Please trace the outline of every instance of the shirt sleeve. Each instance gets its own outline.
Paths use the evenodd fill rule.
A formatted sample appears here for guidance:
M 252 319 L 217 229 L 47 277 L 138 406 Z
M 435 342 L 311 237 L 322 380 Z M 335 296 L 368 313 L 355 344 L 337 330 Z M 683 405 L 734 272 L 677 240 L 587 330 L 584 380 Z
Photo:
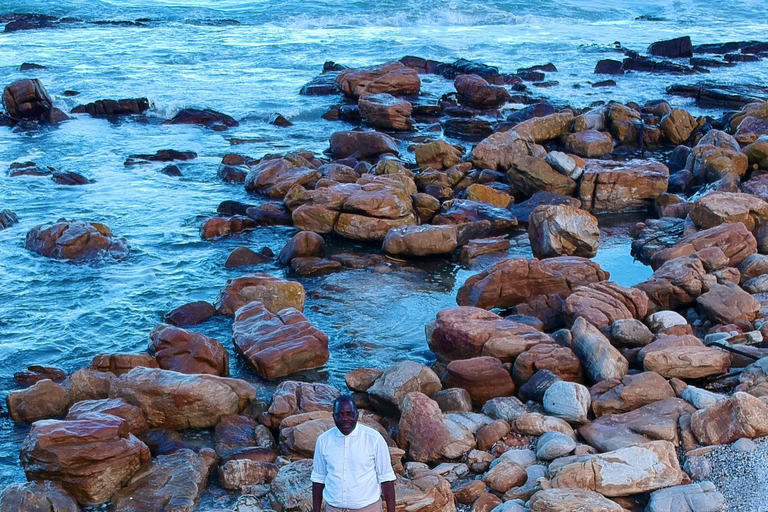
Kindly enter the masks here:
M 387 482 L 396 480 L 396 476 L 392 468 L 389 449 L 384 439 L 381 435 L 377 435 L 376 437 L 375 450 L 375 467 L 379 483 Z
M 312 482 L 317 483 L 325 484 L 327 471 L 325 460 L 323 453 L 323 446 L 320 438 L 317 439 L 313 460 L 313 467 L 310 478 Z

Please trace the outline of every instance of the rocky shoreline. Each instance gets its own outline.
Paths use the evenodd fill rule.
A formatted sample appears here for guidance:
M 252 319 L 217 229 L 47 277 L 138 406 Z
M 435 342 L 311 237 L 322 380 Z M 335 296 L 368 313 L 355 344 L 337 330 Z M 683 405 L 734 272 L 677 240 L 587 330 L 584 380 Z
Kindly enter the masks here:
M 193 511 L 214 472 L 220 487 L 242 495 L 230 511 L 310 512 L 311 458 L 317 436 L 332 426 L 331 403 L 343 390 L 324 383 L 294 381 L 291 376 L 329 362 L 329 336 L 306 318 L 303 278 L 354 269 L 387 273 L 424 258 L 457 260 L 469 266 L 488 254 L 498 258 L 459 287 L 455 307 L 442 310 L 425 328 L 425 342 L 437 360 L 431 367 L 407 359 L 382 368 L 358 368 L 346 374 L 346 384 L 362 411 L 361 422 L 381 432 L 391 449 L 399 512 L 623 511 L 717 511 L 729 506 L 724 495 L 709 479 L 719 445 L 755 451 L 749 440 L 768 436 L 768 224 L 768 103 L 759 88 L 692 87 L 670 91 L 737 108 L 718 117 L 697 117 L 662 100 L 639 105 L 609 102 L 582 109 L 549 103 L 531 90 L 556 86 L 552 63 L 501 74 L 497 68 L 467 61 L 446 63 L 409 57 L 360 70 L 329 63 L 301 94 L 338 95 L 339 101 L 323 118 L 361 125 L 333 133 L 322 156 L 300 149 L 259 158 L 233 153 L 223 155 L 217 177 L 267 200 L 252 204 L 226 200 L 200 227 L 200 238 L 208 241 L 280 224 L 299 229 L 279 253 L 240 246 L 225 264 L 248 272 L 227 281 L 216 301 L 188 303 L 168 313 L 152 331 L 147 353 L 98 353 L 89 366 L 71 373 L 39 366 L 15 374 L 23 389 L 9 393 L 6 408 L 15 422 L 31 425 L 19 453 L 29 483 L 9 486 L 0 497 L 0 511 L 29 509 L 66 512 L 104 505 L 114 511 Z M 38 79 L 8 84 L 3 93 L 4 123 L 20 132 L 78 120 L 79 114 L 147 123 L 148 99 L 99 100 L 63 113 Z M 596 74 L 635 72 L 697 74 L 710 67 L 763 58 L 767 45 L 757 42 L 694 46 L 682 38 L 653 44 L 645 56 L 620 48 L 624 60 L 597 63 Z M 40 256 L 82 263 L 131 259 L 130 242 L 97 221 L 62 219 L 35 227 L 26 236 L 26 248 Z M 600 219 L 632 211 L 650 216 L 632 228 L 634 256 L 653 266 L 653 277 L 632 287 L 619 285 L 592 259 L 601 245 Z M 231 318 L 232 344 L 260 382 L 231 378 L 228 351 L 220 341 L 190 328 L 215 317 Z M 165 123 L 195 125 L 222 132 L 239 124 L 233 117 L 210 109 L 184 109 Z M 181 174 L 175 163 L 198 158 L 193 151 L 168 150 L 128 156 L 126 167 L 162 161 L 166 175 Z M 9 176 L 48 176 L 58 184 L 88 185 L 89 179 L 29 162 L 12 163 Z M 436 74 L 453 81 L 455 92 L 436 99 L 420 93 L 423 74 Z M 527 233 L 534 258 L 504 258 L 513 238 Z M 335 238 L 367 244 L 367 252 L 331 252 L 325 244 Z M 179 434 L 191 430 L 213 429 L 212 443 L 202 448 Z M 289 280 L 253 270 L 274 260 L 289 270 Z M 56 20 L 19 18 L 11 22 L 42 29 Z M 0 230 L 19 222 L 13 212 L 2 210 Z M 723 55 L 722 60 L 693 57 L 700 53 Z

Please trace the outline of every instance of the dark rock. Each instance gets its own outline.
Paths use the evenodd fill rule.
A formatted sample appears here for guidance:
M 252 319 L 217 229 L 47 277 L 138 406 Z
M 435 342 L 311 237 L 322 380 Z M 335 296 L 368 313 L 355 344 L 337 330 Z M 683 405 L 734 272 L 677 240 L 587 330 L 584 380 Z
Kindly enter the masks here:
M 545 74 L 541 72 L 537 71 L 522 71 L 517 74 L 522 80 L 530 82 L 537 82 L 545 80 Z
M 198 301 L 183 305 L 175 309 L 164 316 L 163 320 L 168 323 L 182 327 L 196 325 L 203 322 L 216 315 L 216 310 L 211 304 L 205 301 Z
M 732 67 L 736 65 L 735 63 L 721 61 L 721 60 L 714 59 L 698 58 L 694 57 L 689 60 L 689 64 L 692 66 L 701 67 L 713 67 L 717 68 L 722 67 Z
M 753 85 L 702 84 L 693 86 L 675 85 L 666 88 L 667 93 L 673 95 L 694 98 L 698 106 L 710 108 L 739 109 L 750 103 L 768 101 L 768 87 Z
M 219 131 L 225 130 L 229 128 L 238 126 L 240 124 L 233 118 L 225 114 L 209 109 L 200 110 L 198 109 L 183 109 L 165 124 L 188 124 L 199 125 Z
M 615 86 L 617 85 L 615 81 L 613 80 L 604 80 L 606 81 L 602 81 L 591 84 L 593 88 L 604 87 L 610 87 Z
M 49 481 L 9 485 L 4 489 L 0 501 L 0 512 L 80 512 L 80 508 L 77 503 L 63 488 L 58 482 Z
M 26 79 L 14 82 L 7 86 L 3 91 L 2 102 L 9 118 L 16 122 L 23 120 L 46 122 L 52 122 L 51 118 L 55 110 L 52 105 L 52 99 L 42 84 L 38 79 Z
M 518 123 L 536 117 L 543 117 L 556 113 L 554 108 L 550 103 L 540 102 L 528 106 L 511 114 L 507 118 L 508 122 Z
M 181 171 L 177 165 L 172 164 L 163 168 L 160 172 L 165 175 L 173 177 L 181 177 L 182 175 Z
M 61 383 L 66 379 L 67 375 L 63 370 L 57 368 L 34 365 L 28 367 L 26 371 L 22 371 L 14 373 L 14 381 L 23 386 L 30 386 L 43 379 L 49 379 L 56 383 Z
M 0 210 L 0 230 L 4 229 L 18 222 L 18 216 L 13 212 L 9 210 L 5 209 L 6 210 Z
M 247 208 L 246 213 L 249 217 L 255 221 L 257 225 L 263 226 L 282 225 L 293 225 L 291 213 L 282 203 L 266 203 L 261 205 Z
M 526 68 L 518 68 L 517 72 L 518 76 L 522 73 L 530 71 L 553 72 L 557 72 L 557 69 L 553 63 L 548 63 L 544 65 L 536 65 Z
M 224 216 L 243 215 L 247 215 L 247 210 L 254 206 L 236 201 L 229 200 L 225 200 L 218 206 L 217 211 L 220 214 Z
M 92 181 L 85 177 L 77 173 L 73 172 L 54 172 L 51 177 L 53 181 L 57 184 L 62 185 L 82 185 L 92 183 Z
M 550 192 L 540 191 L 534 194 L 528 199 L 521 203 L 510 205 L 509 210 L 517 219 L 520 227 L 527 229 L 527 224 L 531 213 L 538 205 L 566 205 L 580 207 L 582 203 L 577 199 L 572 197 Z
M 668 61 L 655 60 L 647 57 L 640 56 L 636 54 L 632 54 L 623 60 L 623 68 L 626 70 L 631 70 L 643 72 L 686 75 L 691 74 L 695 74 L 699 72 L 695 68 Z
M 693 54 L 690 36 L 681 37 L 669 40 L 655 42 L 649 46 L 648 51 L 651 55 L 669 58 L 685 58 L 692 57 Z
M 238 247 L 231 253 L 225 263 L 225 268 L 233 268 L 243 266 L 263 264 L 271 261 L 271 258 L 245 247 Z
M 80 93 L 79 91 L 71 90 L 65 90 L 63 94 L 66 97 L 73 97 L 79 95 Z
M 280 127 L 288 127 L 293 126 L 293 123 L 280 114 L 279 113 L 273 115 L 269 121 L 270 124 Z
M 48 67 L 33 63 L 24 63 L 20 66 L 19 71 L 37 70 L 48 69 L 46 68 Z
M 72 109 L 72 113 L 77 114 L 85 113 L 95 117 L 103 117 L 127 115 L 136 115 L 141 114 L 150 108 L 150 101 L 146 98 L 136 98 L 134 99 L 123 99 L 117 100 L 105 99 L 78 106 Z
M 3 32 L 8 33 L 24 30 L 30 30 L 48 28 L 54 27 L 55 16 L 40 14 L 13 14 L 8 16 L 4 16 L 4 21 L 8 21 Z
M 500 86 L 492 85 L 478 75 L 460 75 L 454 80 L 454 85 L 459 95 L 460 100 L 471 106 L 481 108 L 497 108 L 508 102 L 510 97 L 506 89 Z
M 26 236 L 26 249 L 47 257 L 59 259 L 92 259 L 104 255 L 108 255 L 118 260 L 124 259 L 128 257 L 129 248 L 125 240 L 114 236 L 109 228 L 104 224 L 79 221 L 68 221 L 63 219 L 55 223 L 40 225 L 32 229 Z
M 596 74 L 607 74 L 616 75 L 625 73 L 624 72 L 623 62 L 609 59 L 605 59 L 599 61 L 596 65 L 594 72 Z
M 383 154 L 391 154 L 398 155 L 398 151 L 396 142 L 393 138 L 381 133 L 370 131 L 347 131 L 333 133 L 330 139 L 330 153 L 333 158 L 338 159 L 353 156 L 362 159 L 377 157 Z
M 453 137 L 464 140 L 471 141 L 480 141 L 492 134 L 494 130 L 493 124 L 489 120 L 478 118 L 468 119 L 456 117 L 449 117 L 441 122 L 446 136 Z
M 546 369 L 540 369 L 526 382 L 522 385 L 518 391 L 518 395 L 521 400 L 541 402 L 547 389 L 553 384 L 563 379 Z
M 745 62 L 757 62 L 761 58 L 755 55 L 743 54 L 725 54 L 723 57 L 725 61 L 730 63 Z
M 9 177 L 28 176 L 48 176 L 54 173 L 55 169 L 52 167 L 45 167 L 30 161 L 28 162 L 15 162 L 9 165 Z
M 166 149 L 164 150 L 159 150 L 154 154 L 134 154 L 129 156 L 124 163 L 125 166 L 140 164 L 144 164 L 152 162 L 188 161 L 198 157 L 195 152 L 189 151 L 183 152 L 171 149 Z
M 331 71 L 318 75 L 300 89 L 299 95 L 318 96 L 340 94 L 341 92 L 337 84 L 337 79 L 339 72 L 335 71 Z

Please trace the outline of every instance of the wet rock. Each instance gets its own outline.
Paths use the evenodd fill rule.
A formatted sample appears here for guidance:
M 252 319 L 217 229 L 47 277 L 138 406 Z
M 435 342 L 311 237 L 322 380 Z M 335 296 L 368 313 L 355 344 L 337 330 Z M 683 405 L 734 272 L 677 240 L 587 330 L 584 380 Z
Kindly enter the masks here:
M 672 487 L 658 490 L 652 493 L 647 508 L 648 512 L 692 512 L 708 510 L 716 511 L 725 509 L 729 506 L 724 496 L 718 491 L 710 480 L 697 483 Z
M 278 455 L 275 445 L 273 436 L 266 426 L 257 423 L 249 417 L 237 415 L 222 416 L 221 422 L 216 425 L 214 436 L 215 449 L 222 463 L 230 459 L 236 459 L 240 458 L 265 462 L 274 462 Z
M 552 384 L 544 393 L 543 400 L 544 411 L 549 415 L 563 419 L 573 424 L 580 424 L 586 422 L 591 403 L 590 392 L 585 386 L 573 382 L 559 381 Z
M 646 444 L 624 448 L 603 454 L 563 458 L 550 465 L 553 488 L 578 488 L 592 490 L 609 497 L 630 495 L 680 484 L 683 478 L 674 446 L 666 441 L 653 441 Z
M 753 321 L 760 308 L 760 303 L 751 295 L 743 290 L 739 286 L 732 283 L 727 283 L 723 285 L 717 284 L 712 285 L 707 292 L 696 299 L 698 304 L 711 320 L 716 322 L 726 324 L 734 323 L 740 320 Z
M 232 127 L 239 126 L 239 123 L 232 117 L 222 113 L 209 109 L 199 110 L 201 109 L 182 109 L 170 120 L 165 124 L 187 124 L 203 126 L 218 131 L 222 131 Z
M 105 99 L 82 105 L 77 106 L 70 111 L 74 114 L 88 114 L 93 117 L 106 117 L 128 115 L 137 115 L 142 114 L 150 108 L 150 101 L 146 98 L 136 98 L 134 99 L 123 99 L 117 100 Z
M 91 363 L 91 368 L 97 372 L 102 373 L 108 372 L 116 376 L 122 375 L 137 367 L 159 368 L 157 361 L 151 354 L 141 353 L 143 354 L 100 354 L 94 357 Z
M 651 55 L 669 58 L 689 58 L 693 56 L 693 51 L 690 36 L 684 36 L 669 40 L 659 41 L 654 43 L 649 46 L 648 51 Z
M 304 459 L 282 466 L 272 483 L 268 499 L 276 512 L 312 512 L 312 483 L 310 479 L 312 468 L 312 459 Z
M 396 256 L 402 255 L 409 256 L 426 256 L 440 254 L 450 254 L 458 247 L 456 226 L 450 225 L 423 225 L 421 226 L 405 226 L 390 229 L 383 241 L 383 250 L 388 254 Z
M 447 169 L 456 165 L 460 162 L 461 155 L 461 151 L 444 141 L 434 141 L 417 145 L 415 149 L 415 153 L 417 165 L 422 169 L 431 168 L 437 170 Z
M 411 117 L 413 110 L 411 103 L 402 99 L 398 99 L 390 94 L 384 93 L 376 94 L 364 94 L 359 98 L 358 102 L 361 118 L 370 125 L 389 130 L 400 131 L 411 131 L 413 128 L 413 121 Z
M 18 223 L 18 218 L 16 214 L 9 210 L 5 209 L 0 211 L 0 230 L 4 229 Z
M 41 366 L 37 365 L 33 365 L 28 367 L 26 371 L 14 372 L 14 381 L 23 386 L 31 386 L 40 381 L 45 379 L 49 379 L 55 383 L 60 383 L 64 381 L 67 376 L 65 372 L 58 368 Z
M 674 390 L 667 380 L 656 372 L 648 371 L 642 373 L 624 376 L 621 380 L 605 381 L 593 387 L 591 391 L 593 397 L 592 406 L 595 416 L 599 417 L 609 414 L 629 412 L 644 406 L 675 396 Z
M 286 308 L 294 308 L 302 312 L 305 298 L 305 291 L 302 285 L 295 281 L 280 279 L 264 273 L 255 273 L 229 280 L 216 301 L 216 307 L 219 314 L 226 316 L 234 316 L 236 311 L 246 304 L 257 301 L 263 304 L 268 311 L 275 313 Z
M 558 257 L 543 260 L 522 258 L 511 258 L 500 262 L 467 280 L 457 294 L 457 304 L 462 305 L 470 305 L 487 309 L 512 307 L 545 294 L 555 294 L 563 298 L 568 296 L 577 287 L 607 279 L 609 275 L 596 264 L 587 259 L 578 257 Z
M 475 307 L 464 306 L 462 307 L 445 309 L 437 313 L 435 322 L 426 326 L 427 343 L 440 361 L 450 361 L 485 356 L 495 357 L 505 362 L 511 362 L 523 352 L 540 343 L 553 343 L 552 339 L 547 335 L 528 325 L 504 319 L 494 313 Z
M 684 256 L 688 256 L 707 247 L 719 247 L 729 259 L 729 266 L 735 267 L 739 265 L 750 255 L 756 253 L 757 243 L 754 237 L 742 223 L 734 223 L 732 224 L 725 224 L 697 232 L 682 238 L 675 246 L 660 251 L 654 254 L 650 261 L 654 268 L 658 268 L 664 263 L 672 259 Z
M 503 87 L 490 84 L 480 76 L 462 74 L 455 78 L 454 85 L 459 95 L 460 100 L 471 106 L 479 108 L 497 108 L 508 102 L 510 98 L 508 91 Z
M 288 265 L 294 257 L 322 257 L 325 253 L 325 242 L 322 236 L 316 233 L 309 231 L 301 231 L 293 236 L 289 242 L 285 245 L 278 256 L 279 261 L 284 265 Z
M 57 184 L 62 185 L 83 185 L 88 184 L 93 182 L 85 177 L 77 173 L 73 172 L 56 172 L 51 175 L 52 181 Z
M 188 449 L 179 450 L 171 454 L 159 456 L 149 464 L 141 468 L 121 490 L 111 498 L 110 509 L 118 512 L 174 510 L 180 512 L 193 512 L 207 483 L 208 477 L 216 462 L 216 456 L 213 450 L 204 448 L 199 455 Z
M 695 119 L 689 113 L 682 109 L 673 109 L 670 113 L 664 116 L 661 121 L 661 129 L 666 139 L 671 143 L 677 145 L 685 143 L 690 137 L 696 128 L 697 124 Z
M 203 240 L 214 240 L 228 235 L 242 233 L 254 229 L 257 225 L 251 218 L 238 215 L 229 218 L 219 217 L 212 217 L 206 220 L 202 225 L 200 229 L 200 235 Z
M 441 121 L 443 131 L 445 135 L 451 137 L 472 142 L 481 141 L 494 133 L 495 123 L 487 119 L 481 118 L 447 117 Z
M 619 505 L 596 492 L 579 489 L 549 489 L 536 492 L 531 498 L 529 504 L 531 512 L 571 512 L 575 511 L 594 512 L 622 512 L 624 509 Z
M 70 377 L 68 383 L 73 402 L 78 402 L 83 400 L 98 399 L 104 399 L 108 397 L 112 385 L 116 380 L 116 376 L 111 373 L 96 371 L 90 368 L 83 368 L 73 373 Z
M 85 400 L 75 403 L 70 409 L 66 416 L 66 420 L 85 420 L 98 418 L 101 415 L 109 415 L 124 419 L 129 424 L 129 430 L 131 434 L 138 435 L 149 429 L 142 411 L 137 407 L 132 405 L 121 399 L 102 399 L 100 400 Z
M 572 195 L 576 188 L 576 183 L 571 179 L 552 169 L 542 158 L 530 157 L 521 157 L 513 162 L 507 174 L 509 181 L 517 190 L 526 195 L 531 195 L 538 191 L 543 191 L 566 195 Z
M 473 160 L 476 167 L 500 171 L 505 171 L 511 168 L 514 162 L 521 157 L 535 157 L 542 158 L 547 154 L 544 148 L 526 139 L 514 130 L 494 133 L 475 146 L 471 154 Z
M 58 416 L 64 416 L 71 402 L 71 396 L 65 387 L 50 380 L 44 378 L 26 389 L 9 393 L 6 399 L 7 409 L 14 421 L 29 423 Z
M 737 392 L 733 395 L 703 410 L 693 413 L 691 419 L 691 427 L 696 438 L 704 445 L 714 445 L 730 443 L 741 438 L 756 438 L 768 435 L 768 405 L 757 398 L 743 392 Z
M 760 137 L 768 134 L 768 118 L 761 118 L 750 116 L 743 119 L 739 124 L 735 133 L 734 132 L 734 137 L 740 144 L 745 145 L 751 144 L 759 140 Z
M 531 380 L 538 371 L 545 370 L 566 381 L 578 382 L 583 380 L 583 370 L 579 360 L 570 348 L 551 343 L 540 343 L 523 352 L 515 359 L 512 371 L 512 375 L 517 387 Z
M 680 440 L 678 426 L 681 415 L 691 414 L 696 410 L 682 399 L 671 397 L 662 400 L 645 405 L 627 413 L 619 414 L 615 413 L 604 415 L 596 420 L 586 424 L 579 428 L 579 434 L 591 445 L 603 452 L 622 448 L 634 445 L 643 445 L 660 439 L 671 443 L 676 446 L 680 446 Z
M 535 257 L 542 258 L 557 256 L 574 256 L 593 257 L 597 252 L 600 234 L 596 218 L 587 212 L 575 207 L 564 205 L 540 205 L 535 208 L 529 217 L 528 232 L 532 250 Z
M 0 498 L 0 512 L 6 512 L 80 512 L 80 508 L 75 500 L 56 482 L 46 481 L 44 482 L 32 482 L 10 485 L 4 489 Z
M 56 171 L 53 167 L 40 165 L 31 161 L 26 162 L 14 162 L 9 165 L 9 177 L 28 176 L 50 176 Z
M 209 303 L 205 301 L 196 301 L 181 306 L 166 314 L 162 319 L 166 322 L 181 327 L 196 325 L 203 322 L 216 315 L 216 309 Z
M 264 160 L 250 170 L 244 182 L 246 191 L 260 193 L 274 199 L 283 199 L 290 188 L 296 185 L 306 185 L 313 186 L 321 177 L 317 169 L 313 167 L 311 162 L 301 157 L 296 158 L 279 158 Z
M 146 164 L 150 162 L 188 161 L 197 158 L 197 153 L 190 151 L 179 151 L 171 149 L 165 149 L 163 150 L 159 150 L 154 154 L 133 154 L 128 157 L 124 163 L 124 165 L 129 166 L 133 165 Z
M 577 155 L 588 158 L 600 157 L 609 154 L 613 151 L 613 139 L 609 134 L 592 129 L 579 131 L 568 136 L 565 142 L 565 146 L 568 151 Z
M 233 341 L 238 350 L 261 377 L 269 379 L 281 377 L 303 370 L 323 366 L 329 360 L 328 339 L 325 334 L 307 321 L 300 311 L 290 307 L 280 310 L 275 313 L 270 312 L 265 305 L 257 301 L 245 305 L 236 312 L 233 327 Z
M 148 424 L 152 428 L 159 427 L 173 429 L 213 427 L 224 415 L 238 413 L 255 398 L 256 390 L 245 381 L 208 375 L 189 375 L 166 370 L 138 367 L 116 379 L 110 390 L 110 398 L 122 398 L 129 403 L 138 407 L 143 411 Z
M 53 124 L 68 119 L 66 115 L 58 109 L 54 108 L 52 99 L 38 79 L 24 79 L 12 83 L 3 89 L 2 102 L 8 117 L 15 123 L 24 120 L 45 122 Z
M 261 253 L 258 253 L 246 247 L 239 247 L 234 250 L 230 254 L 225 263 L 225 268 L 234 268 L 244 266 L 251 266 L 270 262 L 273 259 Z
M 526 227 L 530 219 L 530 215 L 535 208 L 540 205 L 566 205 L 578 208 L 581 204 L 578 199 L 560 194 L 548 192 L 535 192 L 528 200 L 510 206 L 509 209 L 512 214 L 516 216 L 521 227 Z
M 20 458 L 28 479 L 35 481 L 44 480 L 57 482 L 82 505 L 97 505 L 104 502 L 125 484 L 142 465 L 150 461 L 149 449 L 129 432 L 128 422 L 117 417 L 103 415 L 99 419 L 64 421 L 49 420 L 36 422 L 32 427 L 22 446 Z
M 433 462 L 442 458 L 455 459 L 465 454 L 475 446 L 475 439 L 471 431 L 449 416 L 443 415 L 437 403 L 430 399 L 425 394 L 418 392 L 411 392 L 404 396 L 400 405 L 401 414 L 397 439 L 399 446 L 407 449 L 411 459 L 418 462 Z
M 624 73 L 623 62 L 610 59 L 604 59 L 599 61 L 598 62 L 594 70 L 594 74 L 605 74 L 618 75 Z
M 340 70 L 336 71 L 327 71 L 324 69 L 322 74 L 316 76 L 309 82 L 304 85 L 300 90 L 299 94 L 309 96 L 322 96 L 338 94 L 341 92 L 336 82 Z
M 632 51 L 623 62 L 623 66 L 625 70 L 629 70 L 652 73 L 658 73 L 678 75 L 687 75 L 699 73 L 700 70 L 687 66 L 664 60 L 656 60 L 646 57 L 640 56 Z
M 432 370 L 421 364 L 411 361 L 401 361 L 387 368 L 368 390 L 368 392 L 372 399 L 377 401 L 386 408 L 397 410 L 405 396 L 412 392 L 419 392 L 427 396 L 431 396 L 442 389 L 441 381 Z
M 103 256 L 109 256 L 117 260 L 127 259 L 129 248 L 125 240 L 114 236 L 109 228 L 103 224 L 75 220 L 71 221 L 61 220 L 55 223 L 39 225 L 31 230 L 26 236 L 26 249 L 50 258 L 63 259 L 88 260 Z
M 268 203 L 255 207 L 251 207 L 247 208 L 246 214 L 256 222 L 260 226 L 289 225 L 293 223 L 290 211 L 283 204 Z
M 466 245 L 462 246 L 459 259 L 462 263 L 467 264 L 477 257 L 488 254 L 492 254 L 507 251 L 511 246 L 510 241 L 502 237 L 491 237 L 493 238 L 478 239 L 469 241 Z
M 579 187 L 579 195 L 583 208 L 595 213 L 645 211 L 653 205 L 653 201 L 667 190 L 669 172 L 666 166 L 659 162 L 644 160 L 632 160 L 621 162 L 594 160 L 588 160 Z
M 345 95 L 358 97 L 366 93 L 387 93 L 395 95 L 418 95 L 420 90 L 420 80 L 416 71 L 403 65 L 402 63 L 394 61 L 382 65 L 356 69 L 348 69 L 341 72 L 338 76 L 336 81 L 339 88 Z
M 469 393 L 475 406 L 480 408 L 489 400 L 493 398 L 508 396 L 514 393 L 515 388 L 508 370 L 503 367 L 501 361 L 493 357 L 486 356 L 467 359 L 451 361 L 447 367 L 447 373 L 442 382 L 444 387 L 457 387 L 466 389 Z
M 758 165 L 761 168 L 768 168 L 768 137 L 762 137 L 744 148 L 744 153 L 747 155 L 749 163 Z M 746 190 L 744 191 L 751 192 Z
M 606 379 L 615 378 L 620 379 L 628 372 L 628 363 L 618 350 L 613 347 L 605 336 L 594 326 L 581 317 L 577 317 L 572 328 L 573 338 L 573 350 L 581 362 L 586 373 L 592 382 L 599 382 Z
M 490 186 L 475 183 L 466 188 L 466 199 L 473 201 L 483 202 L 502 208 L 506 208 L 512 200 L 509 194 L 498 190 Z
M 324 275 L 341 270 L 343 266 L 340 262 L 328 259 L 315 257 L 297 257 L 292 260 L 290 264 L 292 271 L 301 276 L 315 276 Z
M 226 350 L 218 340 L 208 337 L 203 334 L 164 324 L 159 324 L 150 335 L 151 341 L 149 349 L 155 356 L 160 368 L 188 374 L 206 374 L 224 376 L 229 375 L 229 358 Z
M 485 221 L 490 222 L 490 232 L 494 234 L 501 234 L 509 231 L 517 225 L 517 219 L 507 209 L 476 201 L 472 201 L 467 199 L 453 199 L 443 203 L 439 214 L 433 218 L 433 224 L 438 225 L 461 225 L 470 222 L 477 223 Z
M 689 214 L 692 221 L 701 229 L 708 229 L 724 223 L 732 223 L 741 222 L 751 231 L 755 230 L 761 223 L 768 219 L 768 202 L 750 194 L 723 192 L 714 192 L 697 200 Z
M 277 429 L 284 418 L 293 415 L 316 411 L 332 411 L 333 402 L 340 394 L 339 390 L 327 384 L 315 383 L 307 383 L 292 381 L 284 381 L 277 388 L 274 393 L 272 402 L 268 410 L 260 417 L 260 421 L 269 428 Z

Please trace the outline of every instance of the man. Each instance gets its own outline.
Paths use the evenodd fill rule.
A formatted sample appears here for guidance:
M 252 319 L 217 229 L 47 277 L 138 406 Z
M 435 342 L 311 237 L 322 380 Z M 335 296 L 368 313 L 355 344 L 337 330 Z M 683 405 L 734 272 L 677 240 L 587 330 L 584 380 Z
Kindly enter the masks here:
M 395 512 L 395 497 L 394 482 L 396 477 L 392 469 L 388 447 L 382 436 L 374 429 L 358 423 L 358 413 L 357 408 L 351 396 L 343 395 L 334 400 L 333 416 L 336 427 L 329 430 L 318 437 L 316 444 L 311 479 L 313 483 L 313 512 L 382 512 L 381 495 L 383 491 L 387 506 L 387 512 Z M 321 505 L 324 498 L 326 504 L 325 511 L 321 510 Z

